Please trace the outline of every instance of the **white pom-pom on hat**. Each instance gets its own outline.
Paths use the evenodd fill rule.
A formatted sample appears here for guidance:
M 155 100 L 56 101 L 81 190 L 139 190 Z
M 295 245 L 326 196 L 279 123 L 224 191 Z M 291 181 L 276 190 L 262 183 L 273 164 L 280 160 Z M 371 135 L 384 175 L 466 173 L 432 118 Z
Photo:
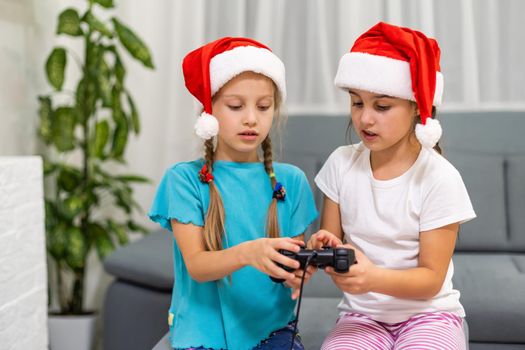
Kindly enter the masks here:
M 194 128 L 195 132 L 200 139 L 206 140 L 210 139 L 218 134 L 219 126 L 218 120 L 212 115 L 204 112 L 197 118 Z
M 432 148 L 436 145 L 440 138 L 442 134 L 442 129 L 439 121 L 435 119 L 428 117 L 425 121 L 425 125 L 417 123 L 415 132 L 416 136 L 421 145 L 426 148 Z

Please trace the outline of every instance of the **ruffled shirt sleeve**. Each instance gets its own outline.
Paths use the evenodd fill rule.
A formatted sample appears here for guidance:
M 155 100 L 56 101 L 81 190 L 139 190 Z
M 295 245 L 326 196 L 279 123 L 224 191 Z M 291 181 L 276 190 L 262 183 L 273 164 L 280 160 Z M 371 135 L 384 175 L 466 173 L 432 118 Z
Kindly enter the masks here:
M 191 223 L 197 226 L 204 226 L 204 216 L 203 203 L 200 188 L 200 184 L 197 176 L 198 168 L 196 171 L 191 163 L 179 163 L 166 171 L 157 189 L 155 197 L 150 211 L 148 215 L 151 220 L 158 223 L 165 229 L 172 230 L 171 221 L 173 219 L 185 224 Z

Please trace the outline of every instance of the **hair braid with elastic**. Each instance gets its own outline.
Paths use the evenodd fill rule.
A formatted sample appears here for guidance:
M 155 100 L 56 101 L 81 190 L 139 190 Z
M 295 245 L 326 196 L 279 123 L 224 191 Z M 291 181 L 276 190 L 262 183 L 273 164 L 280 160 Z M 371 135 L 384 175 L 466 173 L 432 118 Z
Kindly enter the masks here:
M 270 176 L 274 172 L 273 167 L 273 160 L 272 145 L 271 140 L 269 134 L 261 145 L 263 152 L 263 159 L 265 170 L 270 177 L 272 189 L 272 194 L 277 182 L 275 176 Z M 277 199 L 273 197 L 268 210 L 267 221 L 266 225 L 267 227 L 267 236 L 271 238 L 276 238 L 280 236 L 278 220 L 277 209 Z
M 224 233 L 224 226 L 225 218 L 223 202 L 219 192 L 213 180 L 208 183 L 210 196 L 209 204 L 204 227 L 204 232 L 205 246 L 208 251 L 217 251 L 223 249 L 222 240 Z M 213 170 L 214 149 L 213 138 L 205 141 L 205 162 L 208 170 L 211 174 Z

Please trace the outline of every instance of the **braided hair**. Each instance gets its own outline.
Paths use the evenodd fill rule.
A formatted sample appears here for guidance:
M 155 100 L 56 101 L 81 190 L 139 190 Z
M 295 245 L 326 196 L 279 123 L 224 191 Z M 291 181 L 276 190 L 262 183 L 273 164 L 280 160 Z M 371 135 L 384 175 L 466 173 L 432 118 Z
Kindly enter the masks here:
M 219 191 L 213 180 L 213 167 L 215 151 L 213 138 L 204 141 L 205 155 L 205 163 L 200 173 L 201 181 L 207 183 L 209 187 L 210 199 L 204 227 L 204 240 L 206 250 L 211 251 L 223 250 L 222 240 L 225 233 L 225 215 L 223 202 Z M 275 176 L 273 166 L 273 159 L 272 144 L 269 134 L 261 144 L 264 168 L 269 177 L 273 193 L 273 197 L 268 212 L 266 223 L 266 236 L 270 238 L 276 238 L 280 236 L 277 211 L 277 201 L 284 200 L 285 194 L 284 187 L 278 182 Z M 275 90 L 275 105 L 276 117 L 279 118 L 279 110 L 281 102 L 277 87 L 274 84 Z

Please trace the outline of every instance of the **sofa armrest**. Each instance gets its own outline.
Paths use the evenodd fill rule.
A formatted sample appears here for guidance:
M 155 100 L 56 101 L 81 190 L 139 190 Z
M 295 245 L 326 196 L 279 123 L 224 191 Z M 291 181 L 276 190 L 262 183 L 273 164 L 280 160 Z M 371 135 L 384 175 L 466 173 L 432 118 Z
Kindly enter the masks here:
M 104 266 L 106 272 L 120 279 L 158 289 L 167 291 L 172 289 L 173 285 L 173 240 L 170 233 L 164 230 L 151 233 L 143 238 L 133 242 L 126 246 L 119 248 L 105 259 Z

